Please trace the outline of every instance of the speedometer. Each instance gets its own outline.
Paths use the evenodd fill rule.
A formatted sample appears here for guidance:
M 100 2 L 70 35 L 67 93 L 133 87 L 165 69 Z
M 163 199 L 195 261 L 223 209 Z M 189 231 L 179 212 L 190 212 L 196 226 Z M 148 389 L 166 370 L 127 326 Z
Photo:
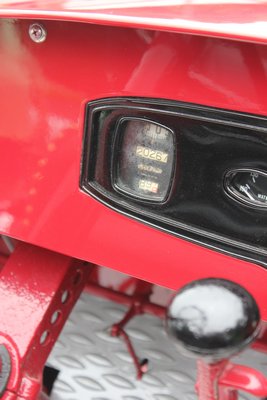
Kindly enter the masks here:
M 143 119 L 133 118 L 124 118 L 119 122 L 116 137 L 116 156 L 113 162 L 113 184 L 116 189 L 136 198 L 158 202 L 162 202 L 166 200 L 172 184 L 172 177 L 175 165 L 175 155 L 174 134 L 170 129 L 155 122 Z

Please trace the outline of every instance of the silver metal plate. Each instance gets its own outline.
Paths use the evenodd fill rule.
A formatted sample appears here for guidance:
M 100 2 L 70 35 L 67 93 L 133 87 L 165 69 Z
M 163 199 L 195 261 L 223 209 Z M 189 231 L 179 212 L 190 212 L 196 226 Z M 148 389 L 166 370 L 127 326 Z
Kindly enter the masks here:
M 194 388 L 196 373 L 195 362 L 180 355 L 166 334 L 161 319 L 147 315 L 137 317 L 130 322 L 127 329 L 139 357 L 149 359 L 149 371 L 140 382 L 135 379 L 136 374 L 132 360 L 127 351 L 124 342 L 117 338 L 112 338 L 109 334 L 109 329 L 113 323 L 118 322 L 125 313 L 126 307 L 118 304 L 83 293 L 75 307 L 49 359 L 49 364 L 61 371 L 55 384 L 51 400 L 172 400 L 196 400 Z M 250 350 L 234 361 L 260 369 L 267 373 L 267 356 Z M 166 290 L 159 288 L 158 293 L 153 297 L 169 298 Z M 253 399 L 254 397 L 242 394 L 239 399 Z

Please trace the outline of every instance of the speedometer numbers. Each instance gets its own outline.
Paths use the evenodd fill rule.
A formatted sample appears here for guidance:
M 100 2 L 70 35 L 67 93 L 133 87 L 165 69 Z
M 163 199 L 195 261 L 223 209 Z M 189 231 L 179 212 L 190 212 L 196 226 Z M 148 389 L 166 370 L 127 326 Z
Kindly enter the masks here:
M 155 202 L 164 202 L 167 198 L 170 191 L 175 164 L 175 155 L 174 134 L 170 129 L 151 121 L 135 118 L 123 118 L 118 125 L 116 140 L 117 155 L 113 161 L 113 184 L 116 189 L 139 199 L 148 200 Z

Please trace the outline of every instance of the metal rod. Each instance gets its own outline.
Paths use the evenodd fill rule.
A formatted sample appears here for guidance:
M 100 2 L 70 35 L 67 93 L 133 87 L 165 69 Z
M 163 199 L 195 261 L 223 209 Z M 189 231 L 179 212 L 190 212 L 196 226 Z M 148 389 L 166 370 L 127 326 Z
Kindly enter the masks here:
M 124 293 L 119 292 L 110 288 L 103 287 L 95 283 L 89 282 L 86 286 L 85 290 L 95 295 L 103 297 L 115 302 L 129 306 L 133 304 L 134 299 L 132 295 L 128 295 Z M 164 318 L 166 313 L 165 307 L 152 303 L 146 300 L 142 305 L 143 312 L 156 316 L 160 318 Z

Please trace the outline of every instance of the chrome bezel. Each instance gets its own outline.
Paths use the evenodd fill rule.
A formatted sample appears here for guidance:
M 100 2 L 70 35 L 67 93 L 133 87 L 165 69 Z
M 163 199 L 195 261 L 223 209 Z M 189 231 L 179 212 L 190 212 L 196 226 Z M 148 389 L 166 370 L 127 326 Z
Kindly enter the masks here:
M 253 200 L 253 201 L 245 198 L 236 190 L 230 186 L 230 178 L 235 174 L 240 173 L 238 172 L 245 173 L 249 173 L 254 172 L 258 174 L 267 178 L 267 172 L 264 171 L 260 169 L 248 168 L 237 168 L 229 170 L 228 170 L 224 176 L 224 182 L 223 182 L 225 193 L 232 199 L 249 207 L 256 209 L 267 209 L 267 200 L 265 205 L 262 201 Z

